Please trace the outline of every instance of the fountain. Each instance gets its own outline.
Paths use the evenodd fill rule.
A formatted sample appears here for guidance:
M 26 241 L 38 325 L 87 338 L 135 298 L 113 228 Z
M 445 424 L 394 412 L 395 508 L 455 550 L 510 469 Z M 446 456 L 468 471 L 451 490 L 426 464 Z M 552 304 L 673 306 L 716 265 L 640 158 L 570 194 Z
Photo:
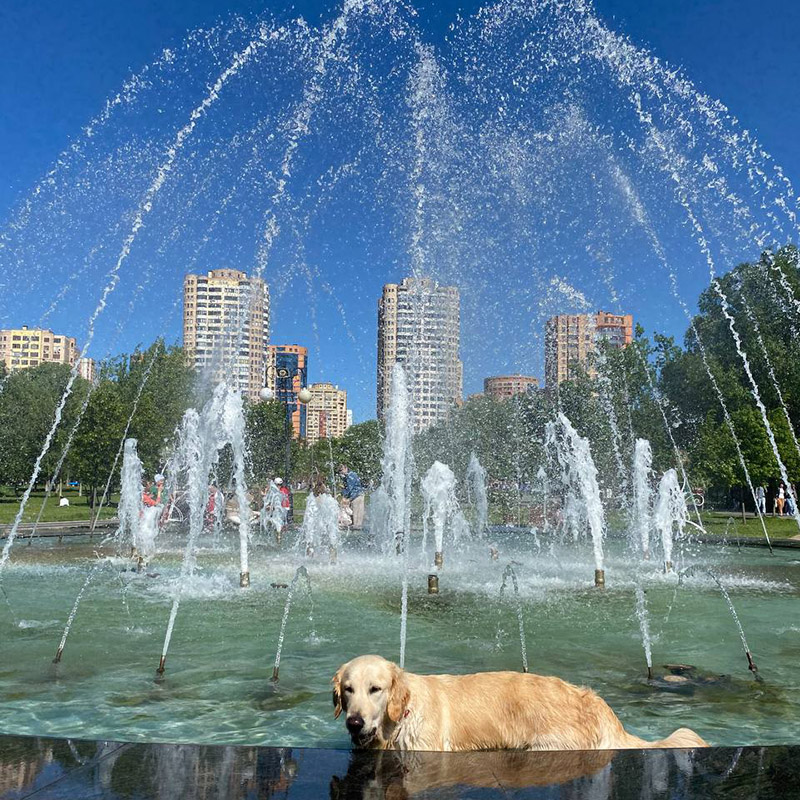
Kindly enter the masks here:
M 421 481 L 421 491 L 425 504 L 423 516 L 423 536 L 422 547 L 423 557 L 426 557 L 429 522 L 433 523 L 434 553 L 434 572 L 429 574 L 428 585 L 430 593 L 438 593 L 438 574 L 444 564 L 444 539 L 446 526 L 452 522 L 457 509 L 457 502 L 455 496 L 456 479 L 454 474 L 448 466 L 436 460 Z
M 470 501 L 474 504 L 475 512 L 475 536 L 484 536 L 488 525 L 488 505 L 487 482 L 487 473 L 480 463 L 474 451 L 470 457 L 466 478 L 467 491 Z
M 280 544 L 281 535 L 286 523 L 287 511 L 283 506 L 283 497 L 274 480 L 271 480 L 267 490 L 264 495 L 260 517 L 260 524 L 262 533 L 266 534 L 271 527 L 278 544 Z
M 669 469 L 661 478 L 658 489 L 658 497 L 654 514 L 655 526 L 660 535 L 662 547 L 664 568 L 665 572 L 671 572 L 673 568 L 672 557 L 673 537 L 677 528 L 677 537 L 682 538 L 688 517 L 688 512 L 684 493 L 678 481 L 677 474 L 674 469 Z
M 635 592 L 636 598 L 636 613 L 640 628 L 642 639 L 642 643 L 645 654 L 648 680 L 652 680 L 653 676 L 652 667 L 652 662 L 651 641 L 649 625 L 649 616 L 647 608 L 645 592 L 641 585 L 637 584 Z
M 500 592 L 501 601 L 505 591 L 508 578 L 511 578 L 514 594 L 519 631 L 522 668 L 523 673 L 528 673 L 527 645 L 525 633 L 522 600 L 520 594 L 517 576 L 512 564 L 508 564 L 504 570 Z
M 125 440 L 121 480 L 120 501 L 118 511 L 120 523 L 116 536 L 119 543 L 130 541 L 132 550 L 132 557 L 137 558 L 137 569 L 141 569 L 155 553 L 156 538 L 159 532 L 158 523 L 163 510 L 163 505 L 145 506 L 143 502 L 143 474 L 142 465 L 137 452 L 137 442 L 134 438 Z
M 310 578 L 306 567 L 300 566 L 296 571 L 289 587 L 281 621 L 276 653 L 271 680 L 276 684 L 279 680 L 279 676 L 281 659 L 285 638 L 288 619 L 292 603 L 298 582 L 302 578 L 304 582 L 308 597 L 310 601 L 312 609 L 310 613 L 310 618 L 313 619 L 313 597 Z
M 410 533 L 410 493 L 412 470 L 410 408 L 410 398 L 405 369 L 397 362 L 392 369 L 391 390 L 383 452 L 381 485 L 373 518 L 374 535 L 384 542 L 384 549 L 394 549 L 399 556 L 407 551 L 406 541 Z
M 638 537 L 638 545 L 640 545 L 643 558 L 647 560 L 650 556 L 651 498 L 651 488 L 650 484 L 652 465 L 652 454 L 650 443 L 644 439 L 637 439 L 635 443 L 633 470 L 633 515 L 631 527 L 632 536 Z
M 568 418 L 562 413 L 558 413 L 557 422 L 547 422 L 546 437 L 547 444 L 555 449 L 565 483 L 574 486 L 581 494 L 592 539 L 595 563 L 595 585 L 602 588 L 605 584 L 604 551 L 605 527 L 605 518 L 597 480 L 597 471 L 592 457 L 587 439 L 579 437 Z
M 307 502 L 299 537 L 299 543 L 304 549 L 306 556 L 313 557 L 317 546 L 327 545 L 330 556 L 331 562 L 336 562 L 339 539 L 339 506 L 335 499 L 327 492 L 323 492 L 317 495 L 309 495 Z
M 77 359 L 43 422 L 0 557 L 3 664 L 0 686 L 9 731 L 72 734 L 76 718 L 97 735 L 148 740 L 166 731 L 177 740 L 308 743 L 308 737 L 343 744 L 321 702 L 333 664 L 365 649 L 379 651 L 415 669 L 434 650 L 437 670 L 517 666 L 517 649 L 490 651 L 498 582 L 513 588 L 523 669 L 528 670 L 525 622 L 537 643 L 537 669 L 590 685 L 627 712 L 643 734 L 676 713 L 727 743 L 781 743 L 799 735 L 800 708 L 792 693 L 797 576 L 790 550 L 730 549 L 695 537 L 685 506 L 693 465 L 688 445 L 707 433 L 677 393 L 661 396 L 671 350 L 634 335 L 621 360 L 599 330 L 586 329 L 595 354 L 564 384 L 505 400 L 463 399 L 499 359 L 542 359 L 541 332 L 552 316 L 605 308 L 645 317 L 639 273 L 660 310 L 665 338 L 688 330 L 686 355 L 715 406 L 710 411 L 748 498 L 760 473 L 790 478 L 798 446 L 785 377 L 770 359 L 769 324 L 798 333 L 797 256 L 777 248 L 798 237 L 797 198 L 788 178 L 721 104 L 699 93 L 682 72 L 609 30 L 586 2 L 500 2 L 454 21 L 445 42 L 436 45 L 411 6 L 392 0 L 347 0 L 326 21 L 235 19 L 193 34 L 135 75 L 73 141 L 0 231 L 0 274 L 16 292 L 3 295 L 5 318 L 26 315 L 76 328 L 83 356 L 102 354 L 114 324 L 125 348 L 156 332 L 179 335 L 164 310 L 182 291 L 184 274 L 214 266 L 238 267 L 270 282 L 273 336 L 299 322 L 327 371 L 348 363 L 351 398 L 374 376 L 374 299 L 404 274 L 459 289 L 459 322 L 443 333 L 464 361 L 431 360 L 436 303 L 420 288 L 397 319 L 415 333 L 408 349 L 380 342 L 383 448 L 365 536 L 339 534 L 337 501 L 327 492 L 307 498 L 303 522 L 290 524 L 274 481 L 261 499 L 260 536 L 250 514 L 250 491 L 284 466 L 255 474 L 248 449 L 287 443 L 247 441 L 245 376 L 229 358 L 211 352 L 178 431 L 144 450 L 149 421 L 180 401 L 168 391 L 148 401 L 144 390 L 159 378 L 155 354 L 108 412 L 116 438 L 92 480 L 100 496 L 94 523 L 120 487 L 119 531 L 101 546 L 111 581 L 86 557 L 94 545 L 78 535 L 58 545 L 42 536 L 20 553 L 13 545 L 29 517 L 37 481 L 82 469 L 73 445 L 93 404 L 80 396 Z M 753 674 L 758 675 L 744 631 L 770 667 L 770 696 L 730 687 L 728 700 L 661 706 L 658 683 L 630 685 L 630 668 L 669 644 L 704 669 L 722 672 L 740 655 L 709 606 L 707 573 L 726 600 Z M 759 315 L 756 292 L 718 274 L 722 263 L 757 252 L 774 321 Z M 166 472 L 167 511 L 179 496 L 187 512 L 182 522 L 143 506 L 141 458 Z M 264 640 L 278 641 L 273 676 L 278 681 L 282 652 L 296 653 L 303 669 L 283 671 L 281 694 L 254 700 L 248 687 L 262 681 Z M 30 678 L 31 664 L 47 663 L 66 616 L 57 662 L 68 639 L 83 663 L 62 662 L 58 678 L 71 692 L 68 715 L 58 688 Z M 320 636 L 302 637 L 288 619 L 300 583 L 311 594 L 311 568 Z M 700 310 L 713 306 L 730 345 L 728 364 L 717 364 L 710 326 L 699 325 L 693 299 L 707 287 Z M 769 461 L 756 473 L 742 432 L 763 428 Z M 176 665 L 175 685 L 143 686 L 158 653 L 162 678 L 169 652 Z M 227 342 L 237 356 L 254 346 L 246 312 Z M 222 491 L 239 503 L 238 522 L 224 527 Z M 66 263 L 74 265 L 55 298 L 43 290 Z M 664 571 L 680 570 L 683 603 L 676 601 L 675 578 L 652 564 L 660 541 Z M 615 591 L 584 591 L 589 570 L 600 588 L 609 568 Z M 735 405 L 722 370 L 742 371 Z M 329 439 L 315 463 L 333 466 L 337 444 Z M 429 398 L 450 383 L 458 387 L 440 408 Z M 627 623 L 635 606 L 642 643 Z M 447 550 L 447 594 L 438 595 Z M 641 690 L 654 702 L 629 702 Z M 140 572 L 129 569 L 132 546 Z

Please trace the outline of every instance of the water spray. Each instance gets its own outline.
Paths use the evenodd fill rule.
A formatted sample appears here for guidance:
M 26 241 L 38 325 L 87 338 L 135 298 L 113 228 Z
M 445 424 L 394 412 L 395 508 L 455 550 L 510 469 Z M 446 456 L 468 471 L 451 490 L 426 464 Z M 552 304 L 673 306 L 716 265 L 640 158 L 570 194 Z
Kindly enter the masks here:
M 524 624 L 522 601 L 517 578 L 513 565 L 510 562 L 505 568 L 502 579 L 500 594 L 501 602 L 504 595 L 508 578 L 510 577 L 512 582 L 515 598 L 521 649 L 522 669 L 523 673 L 528 673 L 528 666 L 526 640 Z
M 292 602 L 297 584 L 301 577 L 305 579 L 305 586 L 313 608 L 313 597 L 310 579 L 308 572 L 305 566 L 300 566 L 296 571 L 289 587 L 287 598 L 285 605 L 279 634 L 277 650 L 271 679 L 273 683 L 277 683 L 279 679 L 280 664 L 287 623 Z

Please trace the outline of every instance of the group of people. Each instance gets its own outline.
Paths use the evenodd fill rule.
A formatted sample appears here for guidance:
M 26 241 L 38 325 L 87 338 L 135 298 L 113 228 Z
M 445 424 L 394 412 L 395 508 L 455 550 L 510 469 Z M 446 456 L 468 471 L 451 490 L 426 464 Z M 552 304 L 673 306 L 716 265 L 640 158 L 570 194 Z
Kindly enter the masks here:
M 357 473 L 341 463 L 338 468 L 338 473 L 341 480 L 341 491 L 339 503 L 339 529 L 360 531 L 363 527 L 365 512 L 365 490 Z M 323 476 L 319 475 L 314 482 L 311 491 L 314 497 L 318 498 L 323 495 L 331 493 Z
M 772 512 L 773 516 L 782 516 L 787 515 L 792 516 L 796 513 L 797 494 L 797 490 L 796 486 L 791 484 L 787 485 L 784 481 L 780 481 L 777 489 L 773 498 L 773 503 Z M 763 485 L 759 485 L 755 491 L 756 501 L 759 511 L 762 515 L 766 515 L 766 505 L 767 493 L 766 489 Z
M 257 522 L 263 515 L 275 526 L 278 537 L 293 520 L 293 495 L 281 477 L 275 477 L 261 492 L 248 490 L 247 499 L 250 510 L 250 522 Z M 337 470 L 341 481 L 341 492 L 339 526 L 345 529 L 362 530 L 365 513 L 365 491 L 358 474 L 342 463 Z M 241 516 L 238 497 L 235 491 L 225 496 L 216 486 L 210 485 L 204 517 L 205 528 L 213 528 L 219 512 L 223 506 L 225 520 L 235 525 L 240 524 Z M 165 488 L 165 475 L 156 473 L 152 482 L 148 480 L 143 481 L 142 494 L 142 505 L 147 508 L 158 506 L 164 508 L 160 522 L 165 522 L 172 503 L 178 503 L 177 498 L 168 498 Z M 311 492 L 318 496 L 329 491 L 323 479 L 318 477 Z

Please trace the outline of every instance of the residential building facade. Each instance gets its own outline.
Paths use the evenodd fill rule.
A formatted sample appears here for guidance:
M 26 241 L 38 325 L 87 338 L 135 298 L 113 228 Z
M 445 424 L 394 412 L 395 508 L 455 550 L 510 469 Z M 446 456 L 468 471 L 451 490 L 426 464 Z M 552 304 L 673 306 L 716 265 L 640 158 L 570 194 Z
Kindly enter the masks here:
M 599 311 L 593 314 L 558 315 L 547 320 L 545 330 L 545 366 L 546 382 L 548 389 L 556 388 L 560 383 L 575 376 L 576 365 L 586 369 L 591 377 L 596 377 L 596 370 L 589 356 L 596 351 L 598 342 L 604 341 L 615 347 L 625 347 L 633 341 L 633 319 L 631 314 L 621 315 L 603 311 Z
M 269 345 L 266 386 L 274 392 L 274 398 L 284 405 L 295 438 L 306 438 L 308 430 L 307 425 L 307 405 L 299 401 L 299 394 L 302 389 L 307 387 L 308 365 L 308 350 L 305 346 L 292 345 Z
M 323 438 L 338 438 L 344 434 L 348 426 L 347 392 L 330 383 L 315 383 L 308 387 L 311 394 L 311 398 L 307 405 L 306 440 L 310 445 Z
M 79 360 L 78 374 L 84 379 L 90 382 L 94 382 L 96 377 L 96 369 L 95 362 L 92 358 L 84 357 Z
M 58 363 L 72 365 L 79 356 L 75 338 L 54 333 L 50 330 L 29 327 L 24 325 L 20 328 L 0 330 L 0 358 L 10 372 L 37 366 L 43 363 Z
M 453 406 L 462 400 L 463 368 L 459 357 L 460 337 L 460 299 L 458 287 L 442 286 L 428 278 L 406 278 L 399 284 L 386 284 L 379 302 L 378 314 L 377 415 L 384 422 L 390 404 L 392 368 L 397 361 L 405 367 L 411 394 L 414 431 L 419 431 L 446 419 Z
M 183 343 L 188 363 L 205 374 L 215 383 L 224 379 L 233 383 L 247 396 L 255 400 L 264 384 L 267 364 L 270 315 L 269 288 L 263 280 L 250 277 L 238 269 L 217 269 L 204 274 L 187 274 L 184 279 Z
M 509 399 L 517 395 L 535 391 L 540 386 L 537 377 L 514 374 L 516 375 L 495 376 L 484 378 L 484 394 L 492 399 L 500 401 Z

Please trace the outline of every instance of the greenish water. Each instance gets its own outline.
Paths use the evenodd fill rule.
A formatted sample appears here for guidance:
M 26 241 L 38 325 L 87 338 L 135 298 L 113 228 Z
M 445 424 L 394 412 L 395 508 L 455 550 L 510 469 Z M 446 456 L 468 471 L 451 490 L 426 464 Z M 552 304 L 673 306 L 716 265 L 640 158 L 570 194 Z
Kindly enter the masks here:
M 123 571 L 123 561 L 102 566 L 85 594 L 59 666 L 51 664 L 68 614 L 99 549 L 88 541 L 17 543 L 2 578 L 9 605 L 0 597 L 0 692 L 3 732 L 125 740 L 311 746 L 348 746 L 342 723 L 332 719 L 329 678 L 344 660 L 373 651 L 396 661 L 399 653 L 400 579 L 397 561 L 363 549 L 342 547 L 337 565 L 257 545 L 251 561 L 252 588 L 240 591 L 234 538 L 216 550 L 209 545 L 199 555 L 197 573 L 185 588 L 162 683 L 154 680 L 180 564 L 179 542 L 156 558 L 147 575 Z M 713 580 L 699 571 L 682 582 L 630 557 L 622 544 L 611 544 L 606 566 L 607 589 L 595 590 L 589 544 L 535 546 L 531 537 L 497 534 L 501 560 L 489 561 L 485 544 L 447 554 L 439 596 L 426 595 L 426 569 L 413 557 L 406 668 L 419 673 L 520 669 L 520 644 L 514 603 L 498 600 L 503 569 L 510 560 L 517 562 L 531 671 L 593 687 L 609 702 L 631 732 L 657 739 L 686 724 L 717 746 L 800 742 L 800 619 L 800 553 L 706 546 L 687 548 L 675 557 L 678 568 L 701 564 L 714 570 L 728 588 L 764 681 L 752 681 L 735 625 Z M 690 663 L 711 681 L 674 690 L 647 682 L 634 593 L 637 580 L 646 588 L 655 672 L 665 663 Z M 301 562 L 309 568 L 314 594 L 313 609 L 304 591 L 298 590 L 289 620 L 278 686 L 269 682 L 287 590 L 269 584 L 288 583 Z

